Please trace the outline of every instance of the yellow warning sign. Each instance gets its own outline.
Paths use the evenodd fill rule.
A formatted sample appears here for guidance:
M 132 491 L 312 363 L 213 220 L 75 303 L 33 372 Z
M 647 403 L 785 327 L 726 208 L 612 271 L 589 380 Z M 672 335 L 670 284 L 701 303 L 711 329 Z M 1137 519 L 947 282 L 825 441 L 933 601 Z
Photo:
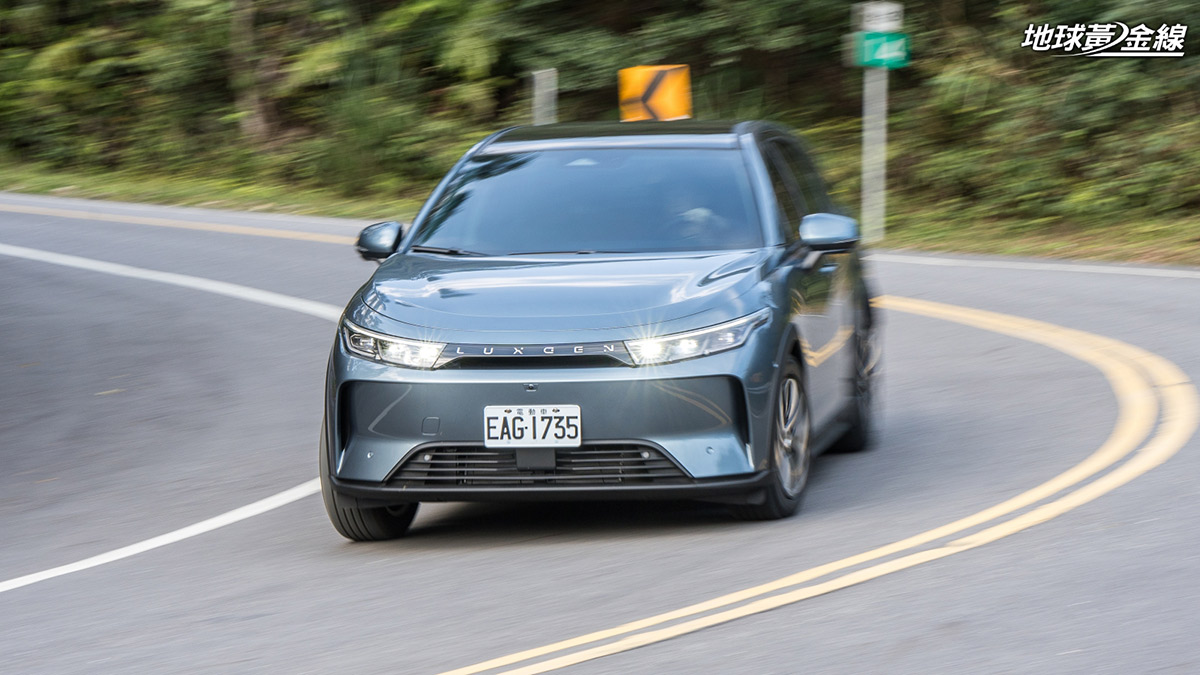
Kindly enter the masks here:
M 660 66 L 636 66 L 619 70 L 619 98 L 622 121 L 634 121 L 655 120 L 664 121 L 686 119 L 692 117 L 692 105 L 689 67 L 685 65 L 664 65 Z

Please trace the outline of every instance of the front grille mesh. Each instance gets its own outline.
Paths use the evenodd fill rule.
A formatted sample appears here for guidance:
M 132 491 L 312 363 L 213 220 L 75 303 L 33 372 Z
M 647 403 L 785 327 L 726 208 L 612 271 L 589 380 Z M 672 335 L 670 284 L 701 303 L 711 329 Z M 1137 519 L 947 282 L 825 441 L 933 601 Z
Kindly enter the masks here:
M 507 486 L 520 487 L 554 485 L 577 486 L 686 484 L 692 482 L 681 469 L 654 447 L 637 444 L 586 444 L 578 448 L 560 448 L 555 450 L 555 468 L 542 470 L 518 468 L 515 449 L 506 448 L 486 448 L 481 445 L 441 446 L 418 450 L 402 463 L 389 482 L 396 486 Z

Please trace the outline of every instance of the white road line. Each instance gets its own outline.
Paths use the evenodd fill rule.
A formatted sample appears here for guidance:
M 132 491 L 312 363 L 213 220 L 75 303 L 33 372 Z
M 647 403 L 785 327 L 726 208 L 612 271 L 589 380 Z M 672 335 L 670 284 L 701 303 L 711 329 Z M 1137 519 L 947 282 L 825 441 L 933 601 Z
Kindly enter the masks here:
M 342 310 L 332 305 L 230 283 L 180 274 L 159 271 L 11 245 L 0 244 L 0 254 L 20 258 L 114 275 L 183 287 L 234 298 L 258 304 L 285 309 L 333 321 L 339 320 Z
M 0 255 L 2 255 L 177 286 L 217 294 L 263 305 L 289 310 L 332 321 L 338 320 L 342 310 L 331 305 L 230 283 L 173 273 L 169 273 L 0 243 Z M 319 479 L 313 479 L 289 489 L 197 523 L 151 538 L 72 563 L 0 582 L 0 593 L 120 560 L 211 531 L 273 510 L 319 492 Z
M 1181 278 L 1200 279 L 1200 270 L 1138 267 L 1129 267 L 1118 265 L 1107 265 L 1017 261 L 986 260 L 904 255 L 887 253 L 872 253 L 867 256 L 868 260 L 883 262 L 950 267 L 969 267 L 1003 269 L 1069 272 L 1118 275 L 1127 275 L 1164 278 Z
M 81 571 L 126 558 L 193 537 L 264 513 L 320 492 L 319 479 L 315 478 L 297 486 L 245 506 L 240 507 L 197 523 L 145 540 L 72 563 L 0 582 L 0 593 L 72 573 Z

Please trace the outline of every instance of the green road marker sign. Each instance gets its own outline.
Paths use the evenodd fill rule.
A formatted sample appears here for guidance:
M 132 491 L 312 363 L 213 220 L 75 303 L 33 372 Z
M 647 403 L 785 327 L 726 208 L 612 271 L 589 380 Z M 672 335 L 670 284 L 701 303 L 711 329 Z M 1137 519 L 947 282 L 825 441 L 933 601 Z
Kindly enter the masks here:
M 908 34 L 902 33 L 872 32 L 857 32 L 855 36 L 854 58 L 856 66 L 894 69 L 907 66 L 909 62 Z

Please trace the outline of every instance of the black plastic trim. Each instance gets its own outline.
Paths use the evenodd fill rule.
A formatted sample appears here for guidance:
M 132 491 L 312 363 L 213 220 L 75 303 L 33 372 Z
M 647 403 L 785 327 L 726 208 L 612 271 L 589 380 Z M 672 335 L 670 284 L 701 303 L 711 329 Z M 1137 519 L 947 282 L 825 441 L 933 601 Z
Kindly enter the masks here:
M 500 487 L 496 488 L 475 486 L 414 488 L 389 486 L 381 483 L 349 481 L 330 476 L 331 487 L 339 494 L 380 504 L 397 504 L 426 501 L 452 501 L 475 502 L 507 501 L 670 500 L 702 499 L 746 494 L 748 498 L 772 478 L 767 470 L 729 478 L 697 479 L 692 484 L 649 486 L 568 486 Z

